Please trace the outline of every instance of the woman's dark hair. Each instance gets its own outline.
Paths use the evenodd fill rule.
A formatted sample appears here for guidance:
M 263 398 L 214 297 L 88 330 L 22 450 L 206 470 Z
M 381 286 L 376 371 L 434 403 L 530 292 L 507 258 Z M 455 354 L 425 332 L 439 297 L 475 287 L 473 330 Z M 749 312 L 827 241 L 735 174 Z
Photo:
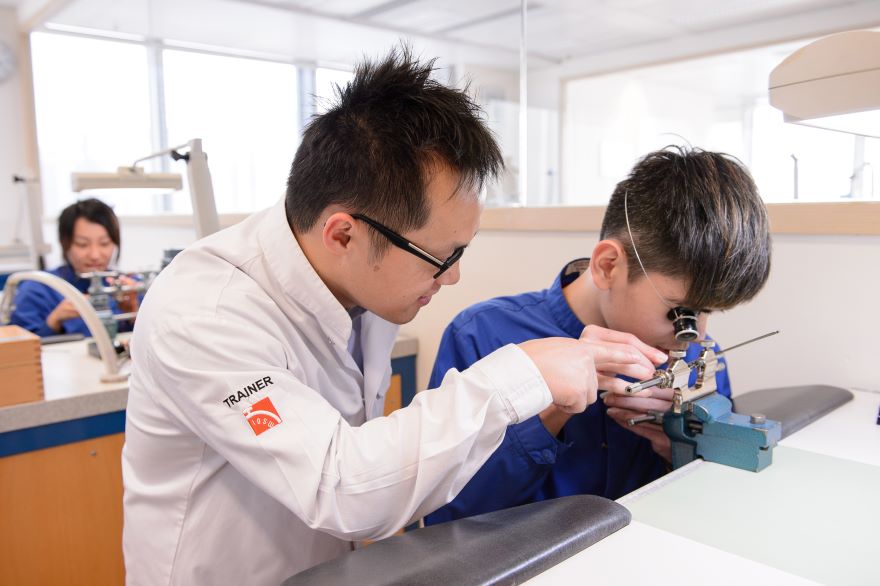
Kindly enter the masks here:
M 642 277 L 642 272 L 633 250 L 633 240 L 646 270 L 672 277 L 686 278 L 689 283 L 686 305 L 698 309 L 726 309 L 753 298 L 766 282 L 770 269 L 771 243 L 767 210 L 747 169 L 737 160 L 729 155 L 692 148 L 670 146 L 648 154 L 637 163 L 628 177 L 617 185 L 606 210 L 600 237 L 617 239 L 627 252 L 629 280 Z M 632 234 L 632 242 L 627 227 L 627 210 Z
M 312 119 L 305 130 L 290 171 L 287 187 L 286 208 L 288 223 L 297 233 L 311 230 L 328 205 L 339 205 L 352 212 L 362 213 L 400 232 L 421 228 L 427 222 L 430 211 L 425 189 L 436 166 L 446 167 L 458 175 L 459 186 L 480 189 L 485 181 L 496 178 L 503 166 L 500 150 L 491 132 L 482 119 L 482 111 L 464 91 L 448 87 L 432 79 L 434 59 L 421 64 L 412 54 L 409 47 L 393 50 L 380 62 L 364 62 L 357 66 L 352 81 L 343 88 L 337 88 L 337 101 L 327 112 Z M 382 238 L 375 238 L 373 251 L 381 252 L 388 243 Z
M 58 236 L 65 262 L 70 262 L 67 258 L 67 253 L 73 243 L 74 229 L 77 219 L 82 218 L 90 222 L 103 226 L 106 230 L 110 239 L 117 246 L 117 257 L 121 245 L 119 224 L 118 219 L 111 207 L 94 197 L 76 202 L 63 209 L 58 219 Z

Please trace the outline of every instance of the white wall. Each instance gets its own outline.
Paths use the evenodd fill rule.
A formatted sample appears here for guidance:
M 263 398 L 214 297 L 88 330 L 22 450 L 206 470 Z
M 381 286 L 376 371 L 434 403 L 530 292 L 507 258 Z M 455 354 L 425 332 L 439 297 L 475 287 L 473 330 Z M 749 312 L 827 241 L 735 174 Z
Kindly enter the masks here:
M 11 184 L 11 175 L 25 173 L 24 132 L 23 122 L 21 73 L 17 69 L 11 78 L 0 84 L 0 143 L 0 220 L 0 246 L 10 244 L 17 231 L 25 241 L 30 241 L 25 214 L 25 187 L 21 184 Z M 0 7 L 0 41 L 18 54 L 18 25 L 16 9 L 8 7 Z
M 132 271 L 148 269 L 158 269 L 165 249 L 172 248 L 183 248 L 196 241 L 194 228 L 190 226 L 160 227 L 134 219 L 122 218 L 120 222 L 122 245 L 120 253 L 120 269 L 128 271 Z
M 728 357 L 735 394 L 761 388 L 816 383 L 880 390 L 880 381 L 875 370 L 880 350 L 876 335 L 880 329 L 880 304 L 877 292 L 880 288 L 880 237 L 833 237 L 775 236 L 772 271 L 765 289 L 750 303 L 712 318 L 709 329 L 722 345 L 728 346 L 778 328 L 782 334 L 732 352 Z M 473 303 L 486 298 L 548 287 L 567 259 L 589 255 L 598 234 L 488 232 L 479 235 L 463 258 L 461 283 L 440 292 L 404 331 L 419 338 L 418 380 L 421 388 L 427 383 L 442 331 L 458 311 Z
M 176 218 L 168 221 L 182 224 L 173 226 L 160 223 L 154 218 L 133 218 L 122 216 L 120 220 L 121 246 L 118 268 L 123 271 L 132 272 L 143 270 L 159 270 L 164 250 L 170 248 L 183 248 L 196 241 L 195 231 L 187 219 L 180 222 Z M 45 256 L 47 267 L 53 268 L 61 264 L 60 246 L 57 240 L 57 221 L 53 218 L 49 218 L 43 223 L 44 232 L 47 236 L 47 243 L 52 247 L 51 252 Z
M 427 383 L 443 330 L 457 313 L 475 302 L 497 296 L 544 288 L 550 286 L 557 273 L 567 261 L 579 256 L 588 256 L 598 238 L 596 233 L 573 233 L 485 232 L 478 235 L 468 248 L 461 261 L 461 281 L 455 286 L 443 288 L 410 324 L 403 326 L 402 331 L 419 339 L 417 374 L 419 387 L 424 388 Z

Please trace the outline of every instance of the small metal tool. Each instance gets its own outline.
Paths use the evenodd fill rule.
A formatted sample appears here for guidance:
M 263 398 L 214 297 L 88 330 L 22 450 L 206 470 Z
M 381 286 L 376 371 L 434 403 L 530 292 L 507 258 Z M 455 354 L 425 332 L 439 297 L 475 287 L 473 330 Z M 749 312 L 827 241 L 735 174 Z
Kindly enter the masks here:
M 675 386 L 673 383 L 674 373 L 670 374 L 670 369 L 674 369 L 677 366 L 681 368 L 679 364 L 683 357 L 683 351 L 670 351 L 670 358 L 671 360 L 670 367 L 665 370 L 659 370 L 655 372 L 655 377 L 629 385 L 625 388 L 625 392 L 631 394 L 637 393 L 645 389 L 656 386 L 663 388 L 669 388 Z M 716 356 L 723 355 L 730 351 L 777 334 L 781 331 L 776 330 L 748 340 L 735 345 L 716 353 Z M 693 368 L 697 367 L 700 359 L 698 359 L 686 364 L 689 372 Z M 682 356 L 676 356 L 677 352 L 682 352 Z
M 730 351 L 743 346 L 772 336 L 780 333 L 780 330 L 776 330 L 751 339 L 745 341 L 720 351 L 715 355 L 722 355 Z
M 648 422 L 662 425 L 664 416 L 664 412 L 654 410 L 650 410 L 645 414 L 627 420 L 627 425 L 632 426 L 642 423 L 648 423 Z
M 686 362 L 684 350 L 669 351 L 670 361 L 665 370 L 656 370 L 654 378 L 627 386 L 624 391 L 631 394 L 653 386 L 672 390 L 672 407 L 663 414 L 653 410 L 627 420 L 630 426 L 646 423 L 662 423 L 663 430 L 670 439 L 673 467 L 678 468 L 699 457 L 706 460 L 757 472 L 772 462 L 772 449 L 781 437 L 781 424 L 758 414 L 750 416 L 733 413 L 731 400 L 717 393 L 716 374 L 724 364 L 718 362 L 718 355 L 779 333 L 774 331 L 743 342 L 718 353 L 714 351 L 714 340 L 701 340 L 702 351 L 694 361 Z M 696 373 L 696 381 L 691 385 L 691 373 Z

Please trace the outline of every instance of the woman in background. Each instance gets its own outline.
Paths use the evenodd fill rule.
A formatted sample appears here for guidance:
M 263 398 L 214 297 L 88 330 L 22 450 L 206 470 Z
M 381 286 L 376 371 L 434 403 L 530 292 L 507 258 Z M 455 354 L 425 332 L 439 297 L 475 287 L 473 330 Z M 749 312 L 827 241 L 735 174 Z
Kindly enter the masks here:
M 108 205 L 96 199 L 92 198 L 79 201 L 65 208 L 59 216 L 58 231 L 61 248 L 65 264 L 48 272 L 67 281 L 83 294 L 87 294 L 90 280 L 78 276 L 83 273 L 107 270 L 113 260 L 117 258 L 120 245 L 120 232 L 118 218 Z M 18 286 L 11 322 L 43 337 L 61 334 L 74 334 L 91 335 L 88 328 L 71 302 L 50 287 L 34 281 L 24 281 Z M 111 298 L 111 308 L 114 313 L 137 311 L 138 297 L 132 294 L 119 304 Z M 131 329 L 131 324 L 120 321 L 120 330 Z

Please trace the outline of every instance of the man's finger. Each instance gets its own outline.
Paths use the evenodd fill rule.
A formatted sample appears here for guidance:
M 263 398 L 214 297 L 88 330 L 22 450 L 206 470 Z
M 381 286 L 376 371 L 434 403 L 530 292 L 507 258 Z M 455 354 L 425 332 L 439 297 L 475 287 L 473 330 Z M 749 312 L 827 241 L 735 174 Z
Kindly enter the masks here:
M 596 369 L 609 374 L 622 375 L 638 380 L 646 380 L 654 377 L 656 370 L 652 365 L 626 363 L 622 364 L 616 363 L 600 363 L 596 362 Z
M 612 376 L 599 375 L 597 378 L 598 382 L 598 388 L 610 394 L 623 393 L 625 392 L 625 388 L 629 383 L 616 377 Z
M 628 333 L 593 325 L 589 325 L 584 328 L 580 338 L 588 341 L 603 341 L 624 344 L 628 344 L 634 346 L 651 360 L 654 365 L 662 364 L 668 360 L 667 355 L 643 342 L 633 334 Z
M 638 349 L 631 345 L 609 342 L 604 342 L 598 343 L 584 340 L 587 350 L 599 370 L 607 370 L 599 365 L 626 364 L 639 364 L 645 366 L 653 372 L 653 365 L 649 359 Z

